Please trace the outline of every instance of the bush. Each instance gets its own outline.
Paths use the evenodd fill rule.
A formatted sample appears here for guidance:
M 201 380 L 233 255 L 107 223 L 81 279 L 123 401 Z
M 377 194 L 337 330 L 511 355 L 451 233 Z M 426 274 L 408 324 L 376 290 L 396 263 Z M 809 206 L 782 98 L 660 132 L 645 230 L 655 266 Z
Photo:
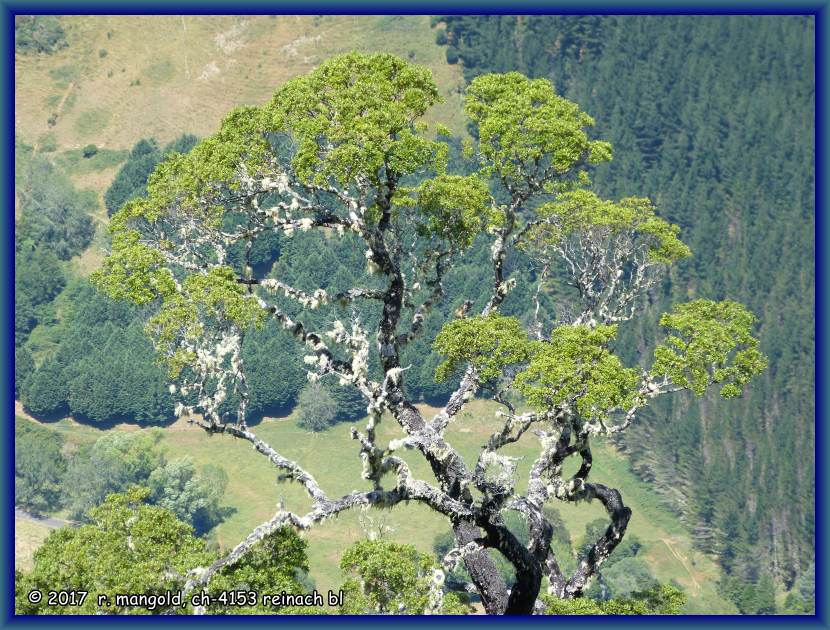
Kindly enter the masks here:
M 334 423 L 337 415 L 337 403 L 334 397 L 319 383 L 308 384 L 300 393 L 297 407 L 298 415 L 298 425 L 312 432 L 319 432 L 324 430 Z
M 162 434 L 156 430 L 149 432 L 119 433 L 107 433 L 92 445 L 83 447 L 76 453 L 69 465 L 66 477 L 65 492 L 70 513 L 75 520 L 89 519 L 89 510 L 102 503 L 109 494 L 126 491 L 132 485 L 145 485 L 152 472 L 166 463 L 158 443 Z
M 84 158 L 88 159 L 92 157 L 98 153 L 98 147 L 93 144 L 87 144 L 83 149 L 82 153 Z
M 447 45 L 448 41 L 446 30 L 440 27 L 436 32 L 436 36 L 435 41 L 438 46 L 442 46 Z
M 15 504 L 36 514 L 55 510 L 61 507 L 63 497 L 62 485 L 66 470 L 66 462 L 62 453 L 63 440 L 60 435 L 22 418 L 15 422 Z
M 24 54 L 31 53 L 40 53 L 49 54 L 67 46 L 65 31 L 61 26 L 59 21 L 55 16 L 43 15 L 33 16 L 15 16 L 15 43 L 17 51 Z
M 215 467 L 206 475 L 199 475 L 191 458 L 186 456 L 155 469 L 150 475 L 146 484 L 151 491 L 149 502 L 169 510 L 180 520 L 192 526 L 197 535 L 203 535 L 223 520 L 227 510 L 219 506 L 227 484 L 228 476 L 224 469 Z
M 458 49 L 450 45 L 446 50 L 446 60 L 450 65 L 454 65 L 458 63 L 459 59 L 459 54 Z

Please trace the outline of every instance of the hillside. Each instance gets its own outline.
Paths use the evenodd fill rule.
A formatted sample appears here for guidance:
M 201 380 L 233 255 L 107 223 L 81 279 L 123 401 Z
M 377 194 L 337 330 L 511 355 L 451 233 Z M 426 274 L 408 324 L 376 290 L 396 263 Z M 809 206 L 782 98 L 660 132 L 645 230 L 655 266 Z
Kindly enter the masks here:
M 660 503 L 649 487 L 629 472 L 625 459 L 608 444 L 595 448 L 594 478 L 615 483 L 634 512 L 628 531 L 644 543 L 643 558 L 660 582 L 677 582 L 689 597 L 685 610 L 690 614 L 735 614 L 735 607 L 715 592 L 720 570 L 713 558 L 694 549 L 688 529 Z M 199 466 L 220 461 L 230 477 L 223 503 L 236 511 L 216 528 L 215 537 L 225 549 L 243 539 L 253 528 L 271 517 L 278 501 L 283 500 L 287 509 L 308 509 L 308 498 L 297 485 L 274 484 L 273 468 L 261 457 L 250 457 L 250 447 L 230 438 L 209 435 L 181 420 L 163 429 L 162 444 L 170 457 L 189 454 Z M 413 544 L 422 551 L 430 554 L 435 536 L 449 530 L 445 520 L 422 506 L 408 504 L 386 512 L 350 512 L 308 533 L 311 574 L 319 590 L 335 588 L 342 580 L 338 565 L 344 547 L 383 527 L 385 537 Z M 255 428 L 256 433 L 286 455 L 306 464 L 323 488 L 335 495 L 359 488 L 360 462 L 348 433 L 349 424 L 340 424 L 320 434 L 310 434 L 297 426 L 295 417 L 268 419 Z M 449 439 L 467 457 L 473 456 L 496 426 L 492 403 L 478 401 L 471 403 L 448 432 Z M 605 515 L 600 505 L 576 506 L 556 504 L 575 544 L 589 522 Z M 69 449 L 98 439 L 104 431 L 66 419 L 44 426 L 65 436 Z M 31 553 L 42 538 L 41 525 L 26 525 L 16 548 L 16 564 L 28 567 Z M 525 479 L 535 447 L 535 438 L 528 438 L 511 448 L 510 455 L 524 456 L 520 477 Z M 429 480 L 430 473 L 421 457 L 408 457 L 414 474 Z M 395 422 L 383 423 L 378 438 L 386 440 L 402 436 Z M 117 425 L 108 431 L 143 431 L 133 425 Z M 33 422 L 18 415 L 16 422 Z
M 61 16 L 68 46 L 51 54 L 15 55 L 15 133 L 18 141 L 33 147 L 35 153 L 47 153 L 63 166 L 77 188 L 93 190 L 100 198 L 111 183 L 128 150 L 141 138 L 154 138 L 163 144 L 186 132 L 202 137 L 215 131 L 223 117 L 235 106 L 264 104 L 277 87 L 291 77 L 307 73 L 324 59 L 342 52 L 384 50 L 429 66 L 443 91 L 443 101 L 430 111 L 433 121 L 445 124 L 457 134 L 464 134 L 460 89 L 463 82 L 459 68 L 446 64 L 443 50 L 435 45 L 428 16 L 229 16 Z M 75 260 L 76 269 L 85 275 L 100 263 L 100 251 L 106 242 L 101 232 L 106 216 L 101 202 L 95 216 L 99 229 L 94 246 Z M 83 161 L 79 150 L 92 143 L 101 151 L 95 160 Z
M 462 139 L 469 134 L 461 109 L 464 86 L 479 74 L 514 70 L 548 79 L 598 121 L 592 136 L 613 142 L 614 161 L 597 169 L 594 187 L 606 197 L 650 196 L 665 217 L 681 226 L 681 236 L 694 252 L 650 298 L 651 306 L 639 323 L 622 328 L 619 352 L 633 365 L 652 352 L 658 315 L 675 303 L 697 297 L 739 300 L 758 315 L 757 332 L 771 365 L 738 401 L 685 396 L 658 405 L 621 438 L 597 448 L 594 474 L 617 484 L 635 513 L 630 528 L 645 544 L 644 557 L 660 581 L 676 580 L 689 594 L 688 612 L 757 612 L 756 591 L 774 580 L 779 597 L 810 578 L 814 551 L 814 152 L 813 20 L 801 17 L 484 16 L 432 18 L 426 16 L 60 16 L 67 44 L 49 53 L 16 54 L 16 219 L 29 218 L 24 237 L 38 229 L 49 238 L 16 252 L 16 393 L 38 387 L 40 420 L 66 417 L 70 403 L 88 411 L 80 424 L 66 418 L 47 425 L 74 443 L 90 442 L 107 431 L 144 431 L 121 420 L 161 424 L 169 453 L 190 453 L 199 465 L 221 461 L 230 477 L 226 500 L 235 510 L 213 533 L 224 548 L 272 515 L 276 501 L 303 502 L 295 487 L 273 485 L 272 470 L 244 454 L 242 446 L 169 420 L 171 404 L 163 371 L 153 364 L 151 345 L 140 330 L 147 312 L 109 305 L 83 280 L 101 261 L 108 242 L 104 196 L 120 169 L 133 162 L 138 141 L 153 139 L 156 153 L 185 134 L 209 136 L 233 106 L 265 103 L 279 85 L 348 50 L 391 52 L 431 68 L 444 100 L 427 114 Z M 348 490 L 360 474 L 357 457 L 345 460 L 354 470 L 343 476 L 338 454 L 352 446 L 343 423 L 317 435 L 302 430 L 289 412 L 305 382 L 298 347 L 267 329 L 245 363 L 264 367 L 256 388 L 277 392 L 260 400 L 261 436 L 310 465 L 328 490 Z M 310 534 L 312 573 L 320 589 L 338 583 L 337 557 L 348 542 L 381 525 L 427 552 L 444 525 L 435 515 L 408 505 L 380 518 L 350 514 Z M 427 345 L 445 317 L 481 288 L 488 245 L 479 242 L 447 277 L 448 298 L 427 322 L 423 343 L 409 350 L 423 353 L 407 377 L 418 400 L 436 402 L 447 392 L 432 381 L 437 358 Z M 363 253 L 300 235 L 269 243 L 259 262 L 299 277 L 310 255 L 323 280 L 347 280 Z M 466 455 L 475 453 L 493 410 L 477 400 L 451 434 Z M 600 509 L 560 510 L 575 542 Z M 40 525 L 21 523 L 19 548 L 23 564 L 45 534 Z M 530 295 L 519 286 L 504 312 L 528 320 Z M 37 222 L 50 213 L 61 216 L 61 230 L 45 229 Z M 149 383 L 146 400 L 122 383 Z M 130 409 L 117 418 L 106 416 L 117 405 Z M 511 272 L 529 278 L 523 260 Z M 555 312 L 557 295 L 542 296 Z
M 734 299 L 746 304 L 757 316 L 761 348 L 770 358 L 770 367 L 736 405 L 710 396 L 696 401 L 691 395 L 660 404 L 620 440 L 636 468 L 682 515 L 700 547 L 718 553 L 730 577 L 724 583 L 735 601 L 751 600 L 755 583 L 773 578 L 788 589 L 801 574 L 809 574 L 814 560 L 815 418 L 815 149 L 814 18 L 807 16 L 537 16 L 446 17 L 448 56 L 459 56 L 468 80 L 482 73 L 516 70 L 551 79 L 563 95 L 577 102 L 597 119 L 597 132 L 614 144 L 615 160 L 596 171 L 595 188 L 609 196 L 650 195 L 679 226 L 694 255 L 675 269 L 645 318 L 625 332 L 630 357 L 648 353 L 657 316 L 675 303 L 697 297 Z

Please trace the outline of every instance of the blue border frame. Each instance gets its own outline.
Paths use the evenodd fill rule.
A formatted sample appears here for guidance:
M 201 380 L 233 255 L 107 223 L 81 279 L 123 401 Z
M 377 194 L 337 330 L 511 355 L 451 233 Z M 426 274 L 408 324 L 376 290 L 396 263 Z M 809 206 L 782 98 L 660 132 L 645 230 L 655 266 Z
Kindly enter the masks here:
M 0 393 L 1 408 L 8 412 L 0 452 L 3 464 L 0 497 L 2 504 L 2 557 L 7 563 L 0 575 L 0 625 L 41 627 L 84 624 L 118 625 L 122 623 L 203 624 L 272 623 L 283 627 L 370 624 L 387 622 L 389 618 L 365 617 L 182 617 L 170 618 L 148 617 L 38 617 L 13 615 L 14 550 L 13 487 L 14 467 L 13 438 L 14 398 L 14 290 L 14 14 L 343 14 L 658 14 L 665 15 L 744 14 L 814 15 L 815 19 L 815 62 L 816 84 L 815 117 L 816 211 L 815 215 L 816 285 L 814 331 L 817 349 L 815 372 L 816 554 L 816 616 L 743 616 L 685 615 L 666 619 L 651 617 L 555 617 L 473 617 L 449 618 L 397 617 L 394 623 L 431 625 L 496 623 L 527 624 L 550 623 L 560 627 L 586 627 L 610 624 L 670 624 L 718 626 L 744 625 L 787 626 L 793 624 L 827 627 L 826 547 L 823 538 L 827 507 L 826 466 L 820 454 L 828 453 L 828 434 L 823 425 L 830 380 L 824 371 L 827 342 L 824 332 L 827 256 L 822 246 L 826 241 L 828 226 L 822 211 L 827 208 L 826 186 L 830 173 L 826 158 L 827 138 L 826 118 L 828 74 L 826 40 L 830 0 L 796 2 L 739 0 L 720 2 L 713 0 L 684 1 L 667 6 L 645 0 L 630 2 L 593 0 L 552 2 L 519 0 L 506 5 L 493 0 L 455 0 L 451 5 L 430 1 L 404 0 L 391 6 L 380 1 L 336 0 L 303 3 L 248 0 L 239 3 L 180 0 L 170 3 L 163 0 L 132 0 L 111 4 L 86 0 L 75 2 L 0 0 L 0 25 L 2 29 L 4 62 L 0 67 L 3 88 L 2 173 L 4 210 L 0 215 L 0 225 L 3 307 L 0 311 L 0 323 L 7 332 L 2 337 L 4 387 Z

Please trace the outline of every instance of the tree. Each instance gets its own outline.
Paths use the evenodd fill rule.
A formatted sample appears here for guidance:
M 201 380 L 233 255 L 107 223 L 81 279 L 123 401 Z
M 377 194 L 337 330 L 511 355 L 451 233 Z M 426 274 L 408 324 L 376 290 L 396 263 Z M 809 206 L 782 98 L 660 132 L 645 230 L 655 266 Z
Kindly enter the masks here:
M 189 526 L 177 520 L 172 513 L 159 507 L 144 505 L 148 490 L 136 487 L 123 494 L 111 494 L 103 504 L 90 511 L 90 524 L 75 528 L 63 528 L 54 531 L 35 554 L 33 571 L 29 574 L 19 574 L 14 582 L 17 614 L 160 614 L 165 609 L 116 605 L 116 594 L 139 593 L 158 596 L 181 587 L 188 568 L 196 564 L 210 561 L 212 554 L 208 552 L 204 541 L 194 536 Z M 46 597 L 34 604 L 26 596 L 31 590 L 40 590 L 45 593 L 50 590 L 85 591 L 89 593 L 79 606 L 77 601 L 65 606 L 50 606 Z M 108 603 L 99 606 L 99 595 L 106 596 Z
M 453 593 L 445 595 L 443 591 L 444 574 L 437 563 L 426 554 L 419 553 L 413 546 L 381 540 L 366 540 L 355 543 L 348 548 L 341 559 L 340 567 L 346 578 L 342 586 L 343 598 L 342 614 L 466 614 L 469 608 L 458 595 Z
M 220 474 L 204 477 L 198 474 L 190 456 L 172 461 L 153 470 L 146 482 L 150 492 L 149 502 L 169 510 L 180 520 L 192 526 L 196 535 L 203 535 L 224 519 L 224 512 L 219 505 L 227 483 L 227 475 L 222 468 Z
M 15 348 L 15 360 L 14 358 L 15 373 L 14 377 L 15 381 L 15 398 L 19 398 L 25 382 L 34 370 L 34 361 L 30 353 L 25 347 Z
M 15 504 L 37 514 L 59 509 L 63 502 L 63 481 L 66 471 L 66 461 L 62 451 L 63 441 L 61 436 L 26 420 L 17 420 L 15 424 Z
M 64 379 L 62 367 L 58 361 L 50 357 L 44 360 L 43 364 L 34 371 L 25 382 L 23 392 L 22 400 L 24 407 L 34 415 L 40 417 L 58 416 L 67 411 L 68 385 Z
M 112 433 L 102 436 L 92 446 L 83 447 L 77 451 L 70 462 L 65 480 L 65 492 L 70 513 L 75 520 L 85 520 L 91 517 L 91 509 L 101 504 L 108 495 L 124 491 L 134 484 L 144 485 L 153 471 L 163 465 L 164 457 L 157 445 L 161 435 L 156 429 L 147 432 L 123 433 Z
M 50 54 L 68 45 L 65 32 L 57 17 L 48 15 L 17 15 L 15 19 L 15 45 L 17 51 L 24 54 L 33 53 L 39 53 Z
M 447 143 L 428 138 L 419 119 L 440 97 L 429 71 L 387 54 L 351 54 L 328 60 L 310 74 L 287 82 L 266 106 L 234 109 L 214 136 L 160 164 L 148 181 L 148 197 L 127 203 L 111 220 L 112 250 L 94 281 L 112 296 L 155 307 L 148 329 L 174 377 L 187 379 L 181 393 L 197 392 L 198 401 L 179 404 L 179 413 L 201 413 L 195 422 L 208 432 L 246 439 L 286 476 L 302 484 L 314 501 L 308 514 L 281 511 L 221 560 L 200 573 L 192 588 L 209 583 L 215 573 L 248 550 L 263 535 L 289 522 L 302 530 L 355 506 L 391 507 L 403 501 L 419 501 L 448 518 L 457 544 L 445 559 L 448 568 L 463 560 L 488 614 L 528 614 L 547 605 L 538 595 L 545 577 L 553 599 L 577 599 L 624 536 L 631 512 L 616 489 L 590 480 L 592 437 L 623 432 L 653 399 L 685 389 L 700 395 L 717 383 L 724 398 L 735 397 L 767 363 L 751 333 L 755 318 L 738 302 L 699 300 L 679 305 L 659 321 L 669 331 L 649 365 L 627 368 L 613 350 L 618 324 L 633 318 L 670 264 L 689 255 L 677 227 L 658 217 L 650 200 L 634 196 L 610 202 L 589 191 L 588 167 L 611 159 L 610 144 L 589 138 L 590 116 L 554 92 L 551 83 L 512 73 L 477 77 L 467 89 L 465 108 L 478 140 L 467 149 L 471 173 L 447 173 Z M 309 472 L 257 437 L 247 424 L 247 385 L 241 348 L 248 331 L 273 318 L 309 349 L 305 359 L 312 382 L 329 374 L 357 388 L 366 399 L 369 418 L 365 431 L 352 430 L 371 489 L 330 498 Z M 259 277 L 249 264 L 239 273 L 225 263 L 229 243 L 242 242 L 248 251 L 262 233 L 322 230 L 329 239 L 348 234 L 363 246 L 366 273 L 346 292 L 291 285 L 277 277 Z M 476 239 L 491 239 L 489 295 L 476 316 L 466 302 L 435 338 L 434 347 L 445 357 L 435 376 L 457 383 L 447 403 L 431 420 L 407 397 L 401 352 L 423 332 L 425 318 L 442 298 L 444 272 Z M 553 529 L 543 509 L 553 499 L 567 502 L 600 501 L 610 522 L 570 575 L 565 575 L 550 544 Z M 509 264 L 519 251 L 535 262 L 538 286 L 525 295 L 542 294 L 554 269 L 570 283 L 569 307 L 552 328 L 539 303 L 528 323 L 499 312 L 517 282 Z M 475 463 L 465 461 L 443 432 L 475 393 L 489 393 L 501 406 L 502 427 L 484 444 Z M 541 445 L 525 489 L 517 488 L 516 461 L 498 452 L 503 446 L 534 435 Z M 406 446 L 426 459 L 437 483 L 416 479 L 396 450 Z M 528 523 L 528 543 L 522 544 L 503 522 L 506 508 L 520 512 Z M 404 430 L 404 438 L 379 445 L 375 428 L 386 415 Z M 489 552 L 493 548 L 513 566 L 516 580 L 509 592 Z M 220 407 L 231 393 L 239 396 L 238 411 L 232 419 Z M 563 464 L 572 456 L 582 461 L 577 472 L 567 477 Z M 525 412 L 514 406 L 521 395 Z
M 69 178 L 42 155 L 36 155 L 27 163 L 21 164 L 19 179 L 15 182 L 20 201 L 21 216 L 16 224 L 15 236 L 16 244 L 26 247 L 38 247 L 48 249 L 60 260 L 67 260 L 83 251 L 90 244 L 95 232 L 95 226 L 89 213 L 97 207 L 97 196 L 91 191 L 77 191 Z M 63 276 L 59 275 L 50 282 L 61 282 Z
M 138 141 L 131 151 L 127 161 L 119 170 L 104 196 L 105 204 L 110 216 L 125 203 L 131 199 L 143 196 L 146 192 L 147 178 L 166 154 L 173 153 L 186 153 L 198 142 L 194 135 L 184 134 L 174 140 L 162 150 L 154 139 L 142 139 Z
M 318 382 L 308 384 L 300 393 L 297 408 L 299 417 L 298 424 L 309 431 L 319 432 L 324 430 L 334 423 L 337 413 L 337 403 L 334 397 Z
M 303 567 L 307 568 L 306 543 L 291 528 L 283 528 L 269 533 L 244 559 L 218 573 L 208 592 L 214 604 L 194 607 L 188 598 L 180 607 L 163 602 L 167 590 L 176 593 L 185 588 L 190 567 L 209 563 L 216 558 L 203 539 L 194 536 L 190 526 L 178 520 L 172 512 L 161 507 L 147 504 L 149 489 L 133 487 L 122 494 L 113 494 L 90 512 L 91 523 L 77 528 L 63 528 L 53 532 L 35 554 L 33 570 L 29 573 L 15 573 L 15 606 L 17 614 L 134 614 L 147 615 L 200 613 L 205 614 L 308 614 L 308 609 L 286 606 L 243 605 L 241 600 L 230 600 L 228 593 L 238 591 L 246 597 L 253 591 L 258 594 L 301 593 L 305 590 L 297 577 Z M 88 593 L 82 601 L 79 596 L 67 605 L 49 605 L 47 597 L 33 604 L 27 596 L 33 590 L 62 590 Z M 144 603 L 118 602 L 117 594 L 139 594 L 149 597 Z

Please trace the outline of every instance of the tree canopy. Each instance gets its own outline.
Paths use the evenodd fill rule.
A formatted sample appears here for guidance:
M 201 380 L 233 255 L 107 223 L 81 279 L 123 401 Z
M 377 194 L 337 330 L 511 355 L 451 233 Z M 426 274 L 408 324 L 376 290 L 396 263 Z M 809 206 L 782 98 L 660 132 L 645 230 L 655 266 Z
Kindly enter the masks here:
M 440 95 L 428 70 L 390 55 L 352 53 L 327 60 L 309 75 L 288 81 L 265 106 L 236 108 L 216 132 L 187 153 L 170 155 L 149 177 L 146 197 L 129 201 L 111 218 L 112 250 L 93 280 L 107 294 L 154 309 L 147 328 L 182 397 L 176 409 L 207 431 L 246 439 L 283 474 L 303 485 L 313 502 L 305 515 L 281 510 L 220 560 L 201 570 L 190 588 L 203 586 L 285 523 L 303 530 L 355 506 L 391 507 L 402 501 L 421 501 L 452 522 L 456 544 L 443 561 L 448 569 L 463 561 L 488 613 L 529 613 L 549 606 L 540 594 L 544 578 L 549 598 L 578 599 L 624 536 L 631 513 L 618 490 L 590 480 L 592 437 L 624 432 L 652 399 L 689 388 L 699 395 L 709 385 L 723 383 L 722 396 L 735 397 L 767 364 L 752 334 L 753 317 L 739 303 L 702 300 L 678 306 L 660 322 L 672 332 L 650 360 L 630 366 L 614 350 L 617 325 L 634 318 L 671 264 L 690 255 L 676 226 L 657 216 L 653 202 L 638 196 L 606 201 L 589 191 L 591 167 L 612 159 L 609 143 L 591 138 L 592 118 L 556 92 L 550 81 L 510 73 L 476 77 L 468 87 L 464 106 L 477 140 L 466 149 L 467 170 L 449 171 L 449 146 L 419 120 Z M 246 337 L 274 320 L 305 346 L 309 381 L 331 377 L 362 392 L 370 418 L 364 431 L 351 429 L 369 488 L 332 499 L 304 468 L 258 438 L 248 425 L 249 389 L 243 352 Z M 405 387 L 409 366 L 401 361 L 406 347 L 424 333 L 426 318 L 444 297 L 443 275 L 480 238 L 490 243 L 489 295 L 475 316 L 466 301 L 435 338 L 435 347 L 447 357 L 436 376 L 455 380 L 448 402 L 430 420 L 413 404 Z M 353 238 L 363 250 L 364 271 L 347 290 L 292 285 L 277 273 L 256 271 L 248 256 L 261 235 L 276 233 L 285 236 L 316 229 L 329 238 Z M 599 501 L 610 521 L 566 576 L 551 545 L 552 527 L 543 508 L 550 501 Z M 474 462 L 467 462 L 443 434 L 470 397 L 486 391 L 499 403 L 501 428 L 490 436 Z M 532 318 L 527 322 L 499 313 L 508 295 L 520 288 L 509 264 L 520 254 L 535 264 Z M 575 312 L 543 315 L 541 298 L 554 268 L 575 293 Z M 519 488 L 514 459 L 499 452 L 502 447 L 532 435 L 540 442 L 526 488 Z M 438 484 L 417 478 L 395 450 L 414 449 L 428 462 Z M 519 511 L 528 522 L 528 542 L 521 543 L 501 519 L 504 508 Z M 389 416 L 403 428 L 404 438 L 380 445 L 375 427 Z M 509 592 L 489 551 L 493 548 L 513 566 L 516 579 Z M 228 253 L 243 244 L 242 268 L 233 265 Z M 573 456 L 581 462 L 576 473 L 565 474 L 564 462 Z M 239 402 L 232 417 L 224 404 L 233 397 Z M 325 320 L 311 319 L 319 309 L 327 313 Z

